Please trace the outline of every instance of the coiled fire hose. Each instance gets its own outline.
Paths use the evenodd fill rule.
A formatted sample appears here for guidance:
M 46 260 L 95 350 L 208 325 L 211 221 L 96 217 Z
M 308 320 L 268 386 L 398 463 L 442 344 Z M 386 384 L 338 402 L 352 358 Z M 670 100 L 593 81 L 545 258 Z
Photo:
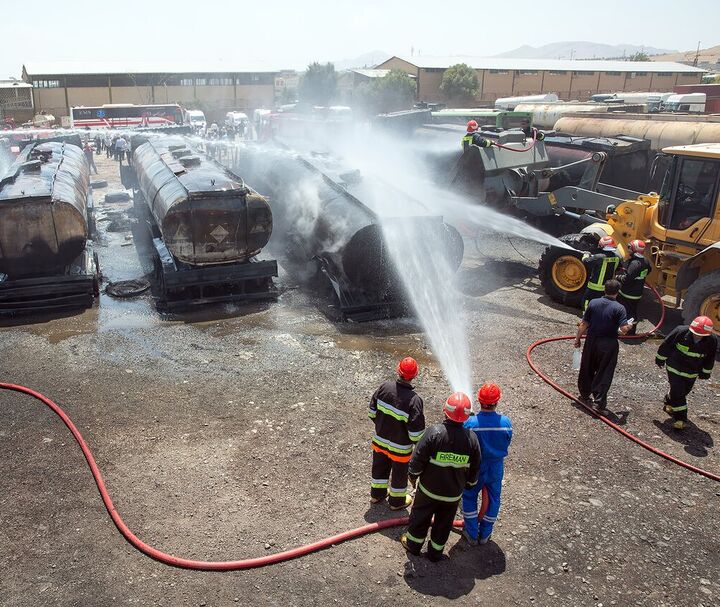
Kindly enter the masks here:
M 581 401 L 574 395 L 563 388 L 540 369 L 533 359 L 532 354 L 537 347 L 552 342 L 575 339 L 575 336 L 559 336 L 539 340 L 530 345 L 526 353 L 526 358 L 532 370 L 545 382 L 557 391 L 582 407 L 609 427 L 618 432 L 623 436 L 639 445 L 652 453 L 661 457 L 672 463 L 698 474 L 715 481 L 720 481 L 720 475 L 711 472 L 700 468 L 673 456 L 642 440 L 605 417 L 599 414 L 591 407 Z M 665 306 L 659 293 L 654 287 L 650 287 L 661 306 L 661 317 L 657 324 L 649 331 L 639 335 L 622 337 L 622 339 L 642 339 L 648 337 L 660 329 L 665 319 Z
M 60 418 L 70 431 L 81 449 L 90 469 L 106 509 L 117 529 L 130 544 L 139 551 L 152 558 L 165 564 L 181 568 L 210 571 L 226 571 L 250 569 L 275 564 L 303 556 L 335 545 L 339 543 L 388 528 L 407 525 L 409 520 L 408 516 L 375 522 L 302 546 L 282 552 L 261 557 L 230 561 L 206 561 L 186 559 L 165 553 L 143 542 L 130 530 L 118 513 L 107 490 L 101 473 L 88 446 L 79 431 L 70 418 L 59 405 L 39 392 L 23 386 L 0 382 L 0 389 L 13 391 L 29 395 L 40 401 L 53 411 Z M 488 503 L 487 490 L 483 488 L 479 517 L 484 516 Z M 459 529 L 464 524 L 459 520 L 455 520 L 454 526 Z

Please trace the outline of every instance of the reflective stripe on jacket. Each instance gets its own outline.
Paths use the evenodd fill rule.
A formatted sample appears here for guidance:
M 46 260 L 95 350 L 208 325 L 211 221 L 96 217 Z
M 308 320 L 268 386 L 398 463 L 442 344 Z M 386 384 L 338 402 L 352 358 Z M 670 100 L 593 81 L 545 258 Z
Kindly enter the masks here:
M 582 259 L 583 263 L 587 266 L 588 278 L 587 287 L 592 290 L 599 291 L 604 291 L 604 285 L 606 281 L 613 278 L 621 260 L 616 253 L 608 251 L 603 251 L 593 255 L 585 254 Z
M 375 423 L 375 434 L 372 440 L 372 448 L 376 451 L 383 453 L 395 461 L 408 462 L 415 444 L 423 435 L 425 424 L 422 399 L 415 393 L 410 383 L 399 380 L 384 382 L 373 395 L 369 404 L 368 415 Z
M 717 348 L 717 336 L 709 335 L 696 340 L 688 325 L 683 325 L 677 327 L 670 333 L 666 337 L 658 349 L 656 359 L 665 362 L 667 371 L 687 379 L 709 378 L 714 365 Z
M 620 295 L 627 299 L 638 300 L 642 298 L 643 290 L 646 278 L 650 271 L 652 266 L 644 257 L 634 256 L 624 264 L 626 272 L 622 280 Z

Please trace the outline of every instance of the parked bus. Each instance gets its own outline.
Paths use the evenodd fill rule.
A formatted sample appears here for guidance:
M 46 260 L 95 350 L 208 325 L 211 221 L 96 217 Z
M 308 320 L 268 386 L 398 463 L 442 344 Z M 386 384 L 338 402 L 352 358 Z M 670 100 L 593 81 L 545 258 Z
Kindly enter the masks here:
M 71 126 L 75 128 L 111 128 L 134 127 L 151 127 L 187 124 L 186 113 L 184 109 L 177 104 L 153 105 L 108 104 L 98 107 L 71 107 Z

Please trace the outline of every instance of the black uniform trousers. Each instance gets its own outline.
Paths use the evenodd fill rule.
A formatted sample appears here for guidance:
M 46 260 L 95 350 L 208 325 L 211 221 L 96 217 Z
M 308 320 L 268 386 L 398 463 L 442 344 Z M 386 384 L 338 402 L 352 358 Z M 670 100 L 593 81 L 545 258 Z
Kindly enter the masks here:
M 608 337 L 588 336 L 585 340 L 578 379 L 578 388 L 581 396 L 586 397 L 592 394 L 596 404 L 604 408 L 607 403 L 607 395 L 612 382 L 617 362 L 619 349 L 618 339 L 614 337 Z
M 685 378 L 669 371 L 667 372 L 670 388 L 669 393 L 665 398 L 665 403 L 672 408 L 671 414 L 674 420 L 688 421 L 687 411 L 688 407 L 686 397 L 691 391 L 695 382 L 695 378 Z
M 641 300 L 630 299 L 626 298 L 621 294 L 618 294 L 617 301 L 623 305 L 626 311 L 626 317 L 628 320 L 632 318 L 634 319 L 632 329 L 626 334 L 633 335 L 636 333 L 636 329 L 638 322 L 638 317 L 637 312 L 638 306 Z
M 589 302 L 593 300 L 604 296 L 604 290 L 595 290 L 588 288 L 586 288 L 583 298 L 582 307 L 583 312 L 587 309 Z
M 409 462 L 399 462 L 392 460 L 385 454 L 373 450 L 371 497 L 378 499 L 383 499 L 389 491 L 390 495 L 388 502 L 390 506 L 404 506 L 406 500 Z
M 416 492 L 409 519 L 409 525 L 406 535 L 408 542 L 408 550 L 414 554 L 419 554 L 428 531 L 431 526 L 430 541 L 428 545 L 428 557 L 432 560 L 438 560 L 441 556 L 450 534 L 460 500 L 448 502 L 433 499 L 429 497 L 418 488 Z

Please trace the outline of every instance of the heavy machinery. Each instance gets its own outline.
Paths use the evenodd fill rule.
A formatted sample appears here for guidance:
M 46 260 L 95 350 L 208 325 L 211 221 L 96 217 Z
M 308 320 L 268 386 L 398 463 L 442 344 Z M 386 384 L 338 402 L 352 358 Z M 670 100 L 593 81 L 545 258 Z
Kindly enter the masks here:
M 278 274 L 277 262 L 273 259 L 260 261 L 256 257 L 268 242 L 272 233 L 273 217 L 268 201 L 251 188 L 239 177 L 194 149 L 181 137 L 135 136 L 132 141 L 133 153 L 131 167 L 122 167 L 123 184 L 127 187 L 133 187 L 138 243 L 150 241 L 148 249 L 154 263 L 155 290 L 158 307 L 170 311 L 203 304 L 275 298 L 277 294 L 272 281 Z M 142 239 L 143 232 L 151 237 Z
M 28 144 L 0 178 L 0 314 L 9 315 L 25 312 L 39 312 L 91 306 L 99 290 L 98 266 L 92 243 L 93 221 L 93 208 L 89 178 L 89 169 L 79 145 L 56 141 Z
M 579 233 L 565 236 L 562 240 L 577 250 L 548 247 L 541 258 L 539 268 L 542 285 L 552 300 L 569 305 L 579 306 L 587 280 L 586 270 L 581 260 L 582 251 L 593 249 L 602 235 L 612 235 L 619 244 L 619 252 L 625 256 L 627 243 L 635 239 L 646 240 L 647 255 L 654 268 L 646 281 L 658 290 L 666 304 L 682 309 L 683 318 L 688 322 L 701 313 L 714 321 L 716 330 L 720 329 L 720 143 L 671 147 L 662 150 L 669 164 L 659 193 L 642 194 L 628 190 L 592 191 L 575 188 L 573 205 L 596 209 L 604 205 L 606 209 L 604 220 L 589 225 Z M 560 205 L 560 201 L 551 194 L 545 194 L 535 199 L 538 205 Z

